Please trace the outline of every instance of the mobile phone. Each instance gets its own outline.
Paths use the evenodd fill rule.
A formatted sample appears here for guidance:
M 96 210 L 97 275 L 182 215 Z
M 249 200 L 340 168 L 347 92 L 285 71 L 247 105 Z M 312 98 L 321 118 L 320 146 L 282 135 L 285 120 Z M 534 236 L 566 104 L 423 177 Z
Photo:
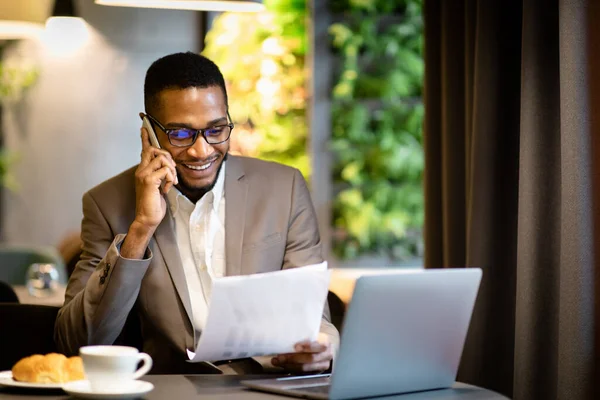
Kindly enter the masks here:
M 159 143 L 155 132 L 147 116 L 143 116 L 142 119 L 143 127 L 147 130 L 151 144 L 155 147 L 159 149 L 161 148 L 161 147 Z
M 147 130 L 152 147 L 153 146 L 159 149 L 161 149 L 161 147 L 159 143 L 155 132 L 152 126 L 148 117 L 144 115 L 142 118 L 142 123 L 143 127 Z M 164 179 L 161 183 L 160 188 L 161 186 L 161 191 L 164 190 L 165 183 Z

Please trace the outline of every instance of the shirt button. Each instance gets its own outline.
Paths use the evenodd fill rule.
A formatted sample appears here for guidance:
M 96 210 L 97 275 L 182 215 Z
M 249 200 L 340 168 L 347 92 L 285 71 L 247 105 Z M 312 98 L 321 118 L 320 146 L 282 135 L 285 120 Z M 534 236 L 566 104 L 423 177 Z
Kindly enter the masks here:
M 196 225 L 195 228 L 196 231 L 200 231 L 201 230 L 201 226 L 200 225 Z

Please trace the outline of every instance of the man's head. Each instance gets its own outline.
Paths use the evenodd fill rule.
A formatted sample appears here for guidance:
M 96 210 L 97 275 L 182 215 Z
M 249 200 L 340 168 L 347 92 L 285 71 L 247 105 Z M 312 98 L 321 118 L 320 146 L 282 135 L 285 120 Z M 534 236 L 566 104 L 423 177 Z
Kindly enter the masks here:
M 229 139 L 217 144 L 209 144 L 200 132 L 192 145 L 177 140 L 179 128 L 196 130 L 200 129 L 213 128 L 209 133 L 228 132 L 226 127 L 229 122 L 226 89 L 224 79 L 219 69 L 212 61 L 198 54 L 188 52 L 169 55 L 154 62 L 147 71 L 144 87 L 144 99 L 146 112 L 150 117 L 161 147 L 169 152 L 176 163 L 180 190 L 194 202 L 214 186 L 223 162 L 229 149 Z M 220 141 L 211 137 L 210 142 Z

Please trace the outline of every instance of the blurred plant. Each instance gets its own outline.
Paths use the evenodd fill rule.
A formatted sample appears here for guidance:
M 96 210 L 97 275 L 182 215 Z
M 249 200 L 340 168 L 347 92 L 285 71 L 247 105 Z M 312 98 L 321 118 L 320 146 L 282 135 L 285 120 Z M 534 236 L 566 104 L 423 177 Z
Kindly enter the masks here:
M 279 162 L 296 167 L 308 178 L 310 161 L 306 151 L 307 139 L 306 109 L 307 95 L 305 88 L 306 74 L 304 66 L 304 59 L 306 52 L 306 0 L 265 0 L 266 11 L 257 14 L 249 13 L 224 13 L 215 18 L 213 25 L 206 37 L 204 55 L 213 60 L 220 68 L 227 82 L 230 112 L 236 126 L 232 134 L 231 152 Z
M 13 60 L 12 62 L 0 62 L 0 101 L 3 103 L 18 101 L 20 100 L 23 94 L 24 90 L 32 86 L 36 81 L 38 77 L 38 70 L 32 65 L 23 61 L 17 61 Z
M 0 149 L 0 186 L 4 187 L 10 190 L 15 191 L 19 188 L 19 186 L 15 176 L 11 171 L 11 167 L 17 162 L 19 158 L 17 154 L 9 152 L 4 149 Z
M 330 25 L 332 46 L 339 63 L 332 95 L 332 135 L 331 144 L 335 157 L 333 175 L 336 196 L 333 204 L 334 250 L 342 259 L 351 259 L 365 254 L 386 256 L 394 260 L 408 260 L 422 255 L 423 197 L 421 188 L 423 168 L 422 130 L 423 110 L 421 99 L 423 80 L 423 37 L 422 0 L 331 0 L 331 10 L 340 16 L 341 21 Z
M 25 90 L 30 87 L 37 81 L 38 75 L 38 71 L 36 67 L 23 59 L 14 58 L 9 61 L 4 60 L 0 62 L 0 106 L 4 106 L 8 104 L 18 102 L 22 97 Z M 17 153 L 7 151 L 5 148 L 0 148 L 0 186 L 14 191 L 18 189 L 18 183 L 15 176 L 11 172 L 12 166 L 20 159 Z M 0 47 L 0 56 L 4 50 Z M 2 134 L 0 126 L 0 136 Z

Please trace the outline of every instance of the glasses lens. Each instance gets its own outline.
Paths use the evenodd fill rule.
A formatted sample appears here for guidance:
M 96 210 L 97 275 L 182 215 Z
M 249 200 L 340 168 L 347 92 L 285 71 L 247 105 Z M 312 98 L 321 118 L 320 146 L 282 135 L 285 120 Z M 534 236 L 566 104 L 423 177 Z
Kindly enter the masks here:
M 231 132 L 231 126 L 220 126 L 209 129 L 205 131 L 205 136 L 208 143 L 218 143 L 226 141 L 228 139 Z
M 176 130 L 169 131 L 169 138 L 172 145 L 179 146 L 183 146 L 191 144 L 194 141 L 195 131 L 190 130 L 186 129 L 178 129 Z

